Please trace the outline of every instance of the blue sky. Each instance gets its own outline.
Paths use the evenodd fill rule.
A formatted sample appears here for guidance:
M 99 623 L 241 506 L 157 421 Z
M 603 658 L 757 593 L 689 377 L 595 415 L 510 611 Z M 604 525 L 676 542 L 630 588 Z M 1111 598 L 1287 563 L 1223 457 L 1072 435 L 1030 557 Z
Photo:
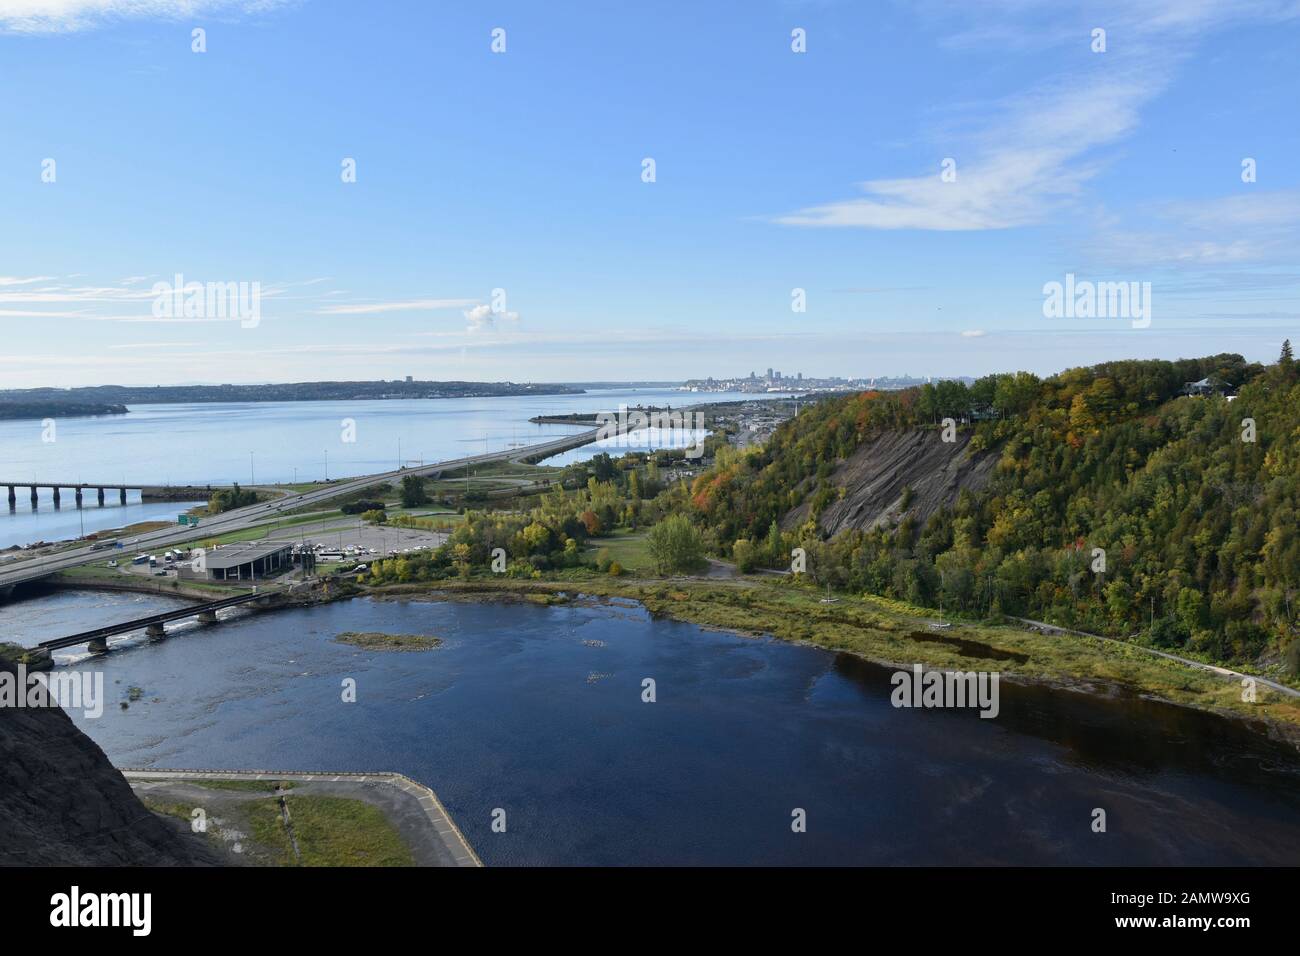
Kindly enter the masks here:
M 883 2 L 432 3 L 328 0 L 0 0 L 0 325 L 0 387 L 401 377 L 533 381 L 682 378 L 776 368 L 808 375 L 973 374 L 1024 368 L 1043 373 L 1111 358 L 1191 356 L 1229 350 L 1272 361 L 1284 336 L 1300 339 L 1299 3 L 1294 0 Z M 1070 273 L 1091 281 L 1151 282 L 1151 320 L 1045 318 L 1043 286 Z M 154 315 L 154 284 L 180 274 L 188 281 L 261 283 L 257 322 L 199 315 L 186 321 Z M 807 53 L 791 51 L 793 29 L 806 30 Z M 206 53 L 192 52 L 193 28 L 206 30 Z M 791 311 L 794 288 L 806 289 L 807 311 Z M 493 29 L 505 29 L 506 52 L 491 52 Z M 356 160 L 356 183 L 340 179 L 344 159 Z M 641 181 L 644 158 L 655 159 L 656 182 Z M 1106 30 L 1106 52 L 1092 51 L 1094 28 Z M 1242 182 L 1244 158 L 1256 161 L 1256 182 Z M 955 160 L 956 181 L 942 179 L 943 159 Z

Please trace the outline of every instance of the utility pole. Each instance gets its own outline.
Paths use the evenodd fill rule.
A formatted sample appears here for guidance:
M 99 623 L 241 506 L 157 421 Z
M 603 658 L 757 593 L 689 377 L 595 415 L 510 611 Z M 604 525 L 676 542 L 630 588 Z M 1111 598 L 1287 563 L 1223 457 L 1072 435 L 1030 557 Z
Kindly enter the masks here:
M 254 452 L 250 450 L 250 484 L 255 485 Z
M 328 482 L 328 448 L 324 449 L 325 462 L 324 467 L 325 481 Z

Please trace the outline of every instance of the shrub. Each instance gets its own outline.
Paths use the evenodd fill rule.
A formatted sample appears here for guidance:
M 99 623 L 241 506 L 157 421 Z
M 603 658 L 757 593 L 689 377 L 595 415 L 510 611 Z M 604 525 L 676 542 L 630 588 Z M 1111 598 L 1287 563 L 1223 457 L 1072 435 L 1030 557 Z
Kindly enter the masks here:
M 704 565 L 703 542 L 699 532 L 684 515 L 672 515 L 655 525 L 648 534 L 649 550 L 661 574 L 695 571 Z

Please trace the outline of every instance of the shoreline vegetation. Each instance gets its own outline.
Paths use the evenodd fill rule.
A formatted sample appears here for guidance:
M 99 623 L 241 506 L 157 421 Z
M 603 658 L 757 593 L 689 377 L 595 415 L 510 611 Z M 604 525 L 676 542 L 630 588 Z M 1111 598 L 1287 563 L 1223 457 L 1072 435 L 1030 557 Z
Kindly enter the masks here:
M 47 400 L 13 401 L 0 399 L 0 421 L 70 417 L 81 417 L 128 414 L 128 409 L 125 404 L 89 401 L 67 401 Z
M 379 381 L 327 381 L 274 384 L 158 386 L 121 386 L 117 385 L 0 390 L 0 419 L 126 413 L 128 405 L 189 403 L 376 400 L 493 397 L 525 395 L 564 395 L 585 394 L 585 388 L 565 384 L 543 383 L 441 381 Z
M 1008 681 L 1039 684 L 1100 696 L 1128 694 L 1207 711 L 1249 723 L 1253 728 L 1300 749 L 1300 701 L 1259 684 L 1256 703 L 1243 702 L 1240 683 L 1180 663 L 1148 655 L 1140 646 L 1127 646 L 1089 637 L 1042 634 L 1007 625 L 958 620 L 945 630 L 930 629 L 938 613 L 881 597 L 836 595 L 833 604 L 824 603 L 825 595 L 812 587 L 776 579 L 719 581 L 710 579 L 616 580 L 592 575 L 592 579 L 558 580 L 476 579 L 364 587 L 341 597 L 367 596 L 385 600 L 426 599 L 477 601 L 508 599 L 544 605 L 623 599 L 637 602 L 651 614 L 748 637 L 768 637 L 850 654 L 880 666 L 906 669 L 918 663 L 930 669 L 998 671 Z
M 343 632 L 334 637 L 335 642 L 373 650 L 404 652 L 414 652 L 430 650 L 441 646 L 444 642 L 441 638 L 430 635 L 406 634 L 391 634 L 380 632 Z

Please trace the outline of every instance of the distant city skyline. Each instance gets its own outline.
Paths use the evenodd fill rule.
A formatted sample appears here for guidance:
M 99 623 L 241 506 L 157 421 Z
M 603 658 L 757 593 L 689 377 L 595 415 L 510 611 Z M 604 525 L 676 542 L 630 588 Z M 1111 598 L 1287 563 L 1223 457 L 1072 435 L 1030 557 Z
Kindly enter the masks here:
M 1099 361 L 1235 353 L 1272 362 L 1283 338 L 1300 339 L 1300 127 L 1293 122 L 1300 10 L 1291 0 L 967 3 L 945 0 L 860 5 L 832 0 L 660 4 L 615 9 L 377 3 L 378 17 L 317 0 L 192 0 L 178 16 L 167 3 L 132 0 L 30 0 L 0 7 L 0 50 L 10 88 L 40 95 L 10 101 L 0 168 L 6 227 L 0 234 L 0 386 L 14 387 L 402 379 L 536 382 L 685 381 L 732 369 L 816 369 L 819 376 L 972 376 L 1023 369 L 1042 375 Z M 1050 285 L 1095 288 L 1098 311 L 1046 307 Z

